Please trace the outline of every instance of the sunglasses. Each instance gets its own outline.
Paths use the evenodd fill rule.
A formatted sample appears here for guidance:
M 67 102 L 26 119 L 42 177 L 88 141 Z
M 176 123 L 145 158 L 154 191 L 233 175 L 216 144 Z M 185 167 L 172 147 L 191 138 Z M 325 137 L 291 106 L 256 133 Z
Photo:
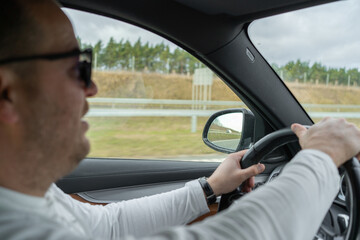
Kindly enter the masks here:
M 92 49 L 86 49 L 82 51 L 78 49 L 76 49 L 71 51 L 63 53 L 51 54 L 37 55 L 21 57 L 17 57 L 0 60 L 0 65 L 10 64 L 10 63 L 26 61 L 40 59 L 51 60 L 49 61 L 65 58 L 79 56 L 79 61 L 77 66 L 79 71 L 81 80 L 83 80 L 87 88 L 90 87 L 90 86 L 92 82 L 91 78 L 92 62 Z

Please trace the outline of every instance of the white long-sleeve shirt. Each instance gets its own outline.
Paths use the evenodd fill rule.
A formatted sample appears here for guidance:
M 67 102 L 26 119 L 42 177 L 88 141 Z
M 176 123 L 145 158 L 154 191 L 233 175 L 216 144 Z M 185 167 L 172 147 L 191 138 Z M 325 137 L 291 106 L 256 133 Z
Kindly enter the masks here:
M 283 239 L 304 240 L 313 238 L 333 200 L 339 188 L 339 177 L 337 169 L 330 157 L 324 153 L 314 150 L 303 150 L 285 167 L 282 173 L 277 179 L 247 195 L 226 210 L 197 224 L 186 226 L 182 225 L 209 211 L 201 187 L 197 181 L 191 181 L 182 188 L 168 193 L 156 195 L 139 199 L 109 204 L 105 206 L 94 206 L 76 201 L 64 193 L 53 184 L 43 198 L 26 195 L 0 187 L 0 239 L 105 239 L 182 239 L 186 240 L 197 239 Z

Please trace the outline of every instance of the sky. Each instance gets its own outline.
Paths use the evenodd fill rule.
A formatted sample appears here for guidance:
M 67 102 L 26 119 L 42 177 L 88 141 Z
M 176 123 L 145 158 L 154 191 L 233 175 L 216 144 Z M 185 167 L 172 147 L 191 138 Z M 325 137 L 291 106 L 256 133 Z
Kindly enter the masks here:
M 250 38 L 265 58 L 271 63 L 276 63 L 279 65 L 283 65 L 292 60 L 310 61 L 310 63 L 319 62 L 328 67 L 333 67 L 360 68 L 360 0 L 346 0 L 332 3 L 258 20 L 251 24 L 249 31 Z M 149 41 L 151 43 L 155 44 L 163 42 L 174 49 L 176 46 L 170 42 L 152 33 L 134 26 L 111 19 L 73 10 L 64 9 L 65 13 L 69 16 L 75 27 L 76 34 L 80 36 L 83 42 L 94 44 L 100 39 L 106 44 L 112 35 L 117 40 L 121 39 L 128 40 L 133 43 L 141 36 L 143 42 Z
M 268 62 L 282 65 L 291 60 L 301 59 L 302 61 L 319 62 L 328 67 L 333 67 L 360 68 L 360 0 L 347 0 L 314 7 L 267 18 L 252 23 L 249 32 L 250 38 Z
M 105 44 L 109 41 L 110 37 L 114 37 L 114 39 L 118 41 L 121 39 L 128 40 L 132 43 L 136 42 L 140 36 L 142 42 L 149 42 L 155 44 L 164 42 L 163 43 L 170 46 L 172 50 L 177 46 L 165 39 L 151 32 L 127 23 L 116 20 L 110 18 L 84 12 L 70 9 L 63 8 L 64 11 L 68 16 L 73 24 L 76 35 L 81 37 L 82 41 L 86 43 L 90 43 L 93 45 L 100 40 Z
M 230 129 L 234 130 L 241 133 L 242 132 L 243 122 L 243 113 L 227 113 L 229 114 L 222 115 L 217 118 L 219 121 L 221 125 L 220 126 Z

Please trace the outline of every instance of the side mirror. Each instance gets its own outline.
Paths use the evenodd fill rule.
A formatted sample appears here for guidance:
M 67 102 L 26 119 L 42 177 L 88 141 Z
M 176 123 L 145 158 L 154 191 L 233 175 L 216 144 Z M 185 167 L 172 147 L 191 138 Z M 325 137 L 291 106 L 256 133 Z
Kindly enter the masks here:
M 250 148 L 254 141 L 254 128 L 255 118 L 252 112 L 246 109 L 226 109 L 218 112 L 212 115 L 208 120 L 204 128 L 203 133 L 203 140 L 206 145 L 215 150 L 221 152 L 227 153 L 231 153 Z

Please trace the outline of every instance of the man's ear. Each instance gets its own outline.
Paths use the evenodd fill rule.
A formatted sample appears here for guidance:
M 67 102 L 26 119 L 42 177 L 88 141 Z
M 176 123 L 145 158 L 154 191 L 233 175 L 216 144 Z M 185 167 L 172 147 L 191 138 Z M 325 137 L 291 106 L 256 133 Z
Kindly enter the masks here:
M 15 112 L 15 107 L 13 101 L 13 99 L 11 99 L 11 92 L 13 89 L 14 78 L 13 74 L 11 74 L 9 70 L 0 67 L 0 123 L 9 124 L 15 123 L 18 119 L 18 115 L 16 111 Z

